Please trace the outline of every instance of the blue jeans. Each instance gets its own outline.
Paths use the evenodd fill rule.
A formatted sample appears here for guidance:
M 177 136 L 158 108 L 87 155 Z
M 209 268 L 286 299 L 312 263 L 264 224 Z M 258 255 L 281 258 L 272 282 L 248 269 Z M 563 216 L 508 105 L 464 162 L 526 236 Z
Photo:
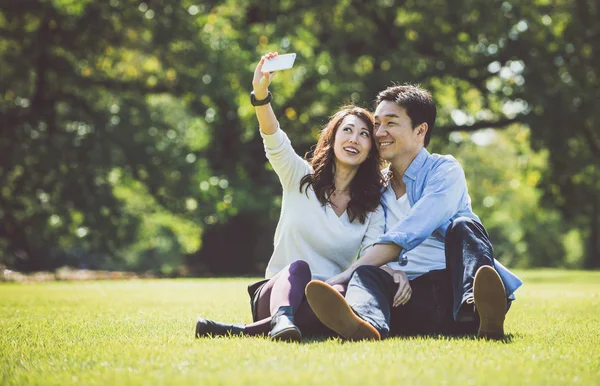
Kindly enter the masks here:
M 456 219 L 448 229 L 445 240 L 446 262 L 446 269 L 431 271 L 410 281 L 412 296 L 406 304 L 398 307 L 392 307 L 393 298 L 398 288 L 390 274 L 375 266 L 361 266 L 353 274 L 349 282 L 345 297 L 354 312 L 377 329 L 383 338 L 393 335 L 405 335 L 438 333 L 447 334 L 461 334 L 477 332 L 479 320 L 473 306 L 465 301 L 473 297 L 473 283 L 475 274 L 480 266 L 487 265 L 494 267 L 493 250 L 484 226 L 469 218 L 460 217 Z

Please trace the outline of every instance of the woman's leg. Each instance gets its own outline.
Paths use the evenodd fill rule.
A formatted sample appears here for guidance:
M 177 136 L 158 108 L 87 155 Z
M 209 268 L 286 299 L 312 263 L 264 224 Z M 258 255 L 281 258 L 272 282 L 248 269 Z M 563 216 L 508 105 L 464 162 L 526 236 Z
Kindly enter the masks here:
M 311 279 L 311 273 L 309 265 L 305 261 L 299 260 L 291 264 L 278 274 L 278 279 L 274 282 L 270 297 L 270 315 L 274 315 L 280 307 L 291 306 L 295 313 L 300 305 L 304 296 L 306 286 Z
M 268 281 L 261 289 L 257 306 L 257 321 L 246 325 L 245 332 L 248 335 L 263 335 L 268 333 L 271 328 L 271 316 L 276 313 L 280 307 L 290 306 L 296 312 L 299 308 L 303 298 L 306 285 L 311 279 L 311 273 L 308 264 L 304 261 L 299 260 L 289 265 Z

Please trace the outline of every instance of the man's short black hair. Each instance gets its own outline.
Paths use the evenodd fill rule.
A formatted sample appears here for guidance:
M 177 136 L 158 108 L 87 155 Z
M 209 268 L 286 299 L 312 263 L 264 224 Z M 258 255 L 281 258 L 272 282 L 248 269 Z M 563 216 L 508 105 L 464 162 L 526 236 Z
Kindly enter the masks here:
M 377 105 L 384 101 L 391 101 L 396 103 L 400 106 L 404 108 L 411 121 L 413 129 L 424 122 L 428 124 L 428 129 L 424 139 L 424 146 L 428 146 L 433 129 L 436 117 L 436 107 L 430 92 L 416 85 L 405 84 L 407 85 L 397 85 L 389 87 L 378 94 L 376 100 Z

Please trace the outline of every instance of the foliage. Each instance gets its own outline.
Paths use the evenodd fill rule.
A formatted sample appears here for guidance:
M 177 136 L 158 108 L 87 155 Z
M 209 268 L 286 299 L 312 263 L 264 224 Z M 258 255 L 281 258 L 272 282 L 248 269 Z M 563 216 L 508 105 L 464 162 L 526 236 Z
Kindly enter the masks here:
M 454 132 L 450 135 L 450 143 L 441 147 L 449 153 L 454 155 L 464 167 L 468 180 L 469 192 L 474 210 L 483 221 L 494 245 L 494 254 L 502 263 L 514 266 L 557 266 L 566 265 L 563 235 L 568 230 L 557 210 L 539 210 L 542 193 L 537 187 L 541 177 L 547 168 L 547 151 L 539 152 L 532 151 L 529 145 L 530 130 L 518 125 L 512 125 L 504 131 L 483 130 L 470 134 Z M 569 248 L 577 247 L 577 241 L 571 238 Z
M 545 147 L 550 150 L 549 159 L 550 167 L 543 183 L 547 204 L 559 206 L 567 220 L 576 223 L 587 237 L 585 266 L 589 268 L 600 268 L 600 108 L 600 80 L 598 72 L 600 61 L 598 53 L 600 49 L 600 4 L 592 1 L 561 1 L 550 4 L 540 1 L 540 7 L 529 9 L 526 15 L 531 29 L 521 41 L 525 66 L 524 76 L 528 84 L 517 95 L 527 101 L 532 110 L 525 122 L 535 129 L 532 133 L 532 144 L 537 148 Z
M 507 316 L 506 328 L 509 338 L 504 342 L 480 341 L 470 337 L 449 338 L 444 336 L 394 338 L 379 342 L 345 343 L 336 339 L 311 339 L 300 344 L 274 343 L 266 337 L 193 339 L 193 325 L 197 315 L 235 322 L 245 322 L 251 319 L 244 287 L 253 279 L 222 279 L 19 284 L 0 284 L 0 306 L 4 312 L 0 325 L 0 377 L 3 385 L 43 384 L 48 385 L 162 384 L 243 385 L 267 384 L 284 385 L 330 384 L 347 385 L 414 384 L 511 384 L 515 383 L 553 385 L 571 384 L 596 385 L 600 379 L 599 308 L 600 290 L 599 272 L 529 271 L 519 273 L 526 283 L 517 293 L 517 299 Z
M 276 177 L 265 162 L 253 110 L 248 101 L 251 72 L 260 55 L 268 50 L 299 53 L 295 69 L 277 74 L 272 87 L 276 112 L 300 155 L 309 150 L 328 115 L 348 101 L 369 107 L 376 93 L 394 81 L 420 83 L 432 90 L 439 108 L 436 151 L 462 152 L 447 134 L 520 124 L 528 127 L 535 154 L 528 150 L 528 141 L 504 135 L 492 161 L 489 149 L 469 146 L 469 154 L 462 154 L 478 212 L 493 234 L 497 251 L 514 265 L 579 265 L 578 254 L 585 254 L 587 267 L 600 266 L 600 215 L 598 95 L 598 7 L 594 1 L 503 1 L 419 2 L 414 0 L 320 3 L 306 0 L 277 2 L 220 0 L 140 1 L 1 0 L 0 5 L 0 84 L 8 86 L 0 91 L 0 260 L 13 268 L 28 270 L 50 269 L 65 263 L 93 268 L 123 268 L 173 273 L 184 263 L 195 273 L 258 273 L 271 253 L 273 228 L 277 220 L 280 190 Z M 510 205 L 481 206 L 486 197 L 509 200 Z M 523 154 L 537 159 L 531 166 L 518 163 Z M 506 188 L 513 181 L 519 181 L 519 188 Z M 486 165 L 487 171 L 469 168 Z

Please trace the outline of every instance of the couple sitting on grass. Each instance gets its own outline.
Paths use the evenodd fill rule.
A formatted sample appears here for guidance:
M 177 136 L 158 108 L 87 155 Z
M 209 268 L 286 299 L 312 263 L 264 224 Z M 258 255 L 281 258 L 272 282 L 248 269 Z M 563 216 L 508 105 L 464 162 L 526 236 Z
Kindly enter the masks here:
M 301 341 L 302 337 L 329 335 L 351 340 L 377 340 L 396 335 L 433 334 L 476 334 L 482 338 L 501 339 L 504 334 L 504 319 L 514 292 L 521 284 L 520 280 L 494 260 L 492 247 L 485 229 L 471 208 L 464 172 L 455 158 L 430 153 L 426 150 L 436 118 L 436 107 L 429 92 L 415 86 L 392 86 L 379 93 L 374 116 L 362 108 L 350 106 L 337 112 L 322 131 L 310 162 L 306 162 L 295 153 L 287 136 L 281 129 L 270 105 L 271 95 L 268 90 L 272 74 L 261 71 L 264 61 L 278 55 L 270 53 L 262 57 L 254 72 L 252 102 L 255 107 L 267 157 L 280 179 L 283 189 L 281 216 L 275 234 L 274 251 L 266 270 L 266 279 L 249 286 L 253 323 L 244 325 L 226 324 L 202 318 L 197 319 L 195 337 L 226 335 L 267 335 L 274 340 Z M 381 171 L 382 159 L 389 162 L 389 168 Z

